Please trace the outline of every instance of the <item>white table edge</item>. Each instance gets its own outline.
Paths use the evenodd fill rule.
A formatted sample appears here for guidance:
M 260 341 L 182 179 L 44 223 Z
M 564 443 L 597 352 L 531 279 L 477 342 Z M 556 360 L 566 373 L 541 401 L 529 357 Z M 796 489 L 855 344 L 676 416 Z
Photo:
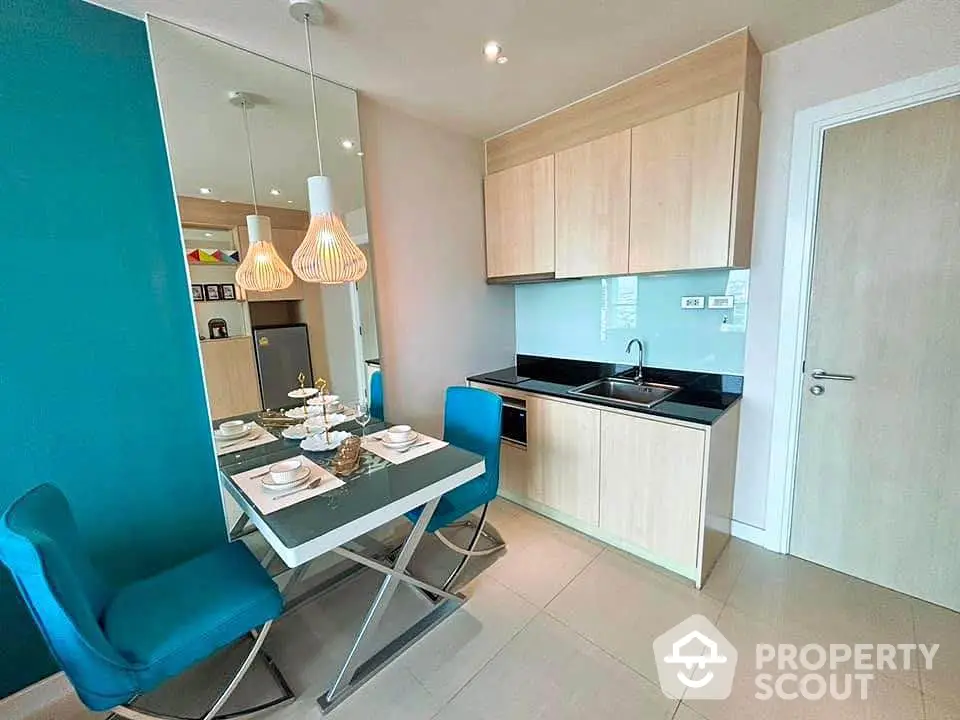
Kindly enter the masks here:
M 333 550 L 356 538 L 374 530 L 435 498 L 484 474 L 486 461 L 482 460 L 415 492 L 307 542 L 292 548 L 285 545 L 270 528 L 262 516 L 221 469 L 220 474 L 221 482 L 250 520 L 266 539 L 277 554 L 290 568 L 299 566 Z

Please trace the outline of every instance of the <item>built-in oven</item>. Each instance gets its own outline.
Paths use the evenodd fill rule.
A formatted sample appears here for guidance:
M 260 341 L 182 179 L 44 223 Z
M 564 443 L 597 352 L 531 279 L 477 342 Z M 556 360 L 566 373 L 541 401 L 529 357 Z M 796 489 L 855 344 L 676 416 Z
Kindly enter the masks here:
M 503 441 L 521 447 L 527 447 L 527 409 L 525 400 L 507 397 L 502 397 L 503 405 L 502 412 L 501 437 Z

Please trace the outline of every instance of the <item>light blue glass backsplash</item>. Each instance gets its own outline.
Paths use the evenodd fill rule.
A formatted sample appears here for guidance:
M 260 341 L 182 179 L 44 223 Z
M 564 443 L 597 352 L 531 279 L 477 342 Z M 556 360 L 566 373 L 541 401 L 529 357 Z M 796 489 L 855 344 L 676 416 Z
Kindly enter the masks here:
M 641 338 L 645 352 L 644 365 L 655 367 L 742 375 L 747 307 L 748 270 L 712 270 L 668 274 L 586 279 L 516 286 L 516 323 L 517 353 L 595 361 L 631 363 L 624 349 L 631 338 Z M 681 308 L 682 296 L 734 295 L 734 309 L 686 310 Z

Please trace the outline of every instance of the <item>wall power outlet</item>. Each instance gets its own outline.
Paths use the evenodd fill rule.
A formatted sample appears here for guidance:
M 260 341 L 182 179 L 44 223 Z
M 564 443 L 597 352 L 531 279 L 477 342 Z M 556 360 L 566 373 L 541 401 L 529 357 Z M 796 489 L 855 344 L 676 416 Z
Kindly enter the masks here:
M 703 309 L 705 306 L 705 296 L 685 296 L 681 298 L 681 309 Z

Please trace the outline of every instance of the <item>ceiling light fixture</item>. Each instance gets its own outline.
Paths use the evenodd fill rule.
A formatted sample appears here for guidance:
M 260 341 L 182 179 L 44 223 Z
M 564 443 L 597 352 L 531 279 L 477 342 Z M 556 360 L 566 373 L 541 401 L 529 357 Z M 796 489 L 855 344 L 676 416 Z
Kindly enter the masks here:
M 282 194 L 280 189 L 276 188 L 271 188 L 270 193 L 273 196 L 279 196 Z
M 346 150 L 352 150 L 355 146 L 354 140 L 347 138 L 343 138 L 340 143 L 342 148 Z
M 248 119 L 248 110 L 254 106 L 248 93 L 233 91 L 229 96 L 230 103 L 241 108 L 243 112 L 244 130 L 246 135 L 251 185 L 253 198 L 254 214 L 246 216 L 249 244 L 248 250 L 236 272 L 236 283 L 246 291 L 271 292 L 286 289 L 292 285 L 294 277 L 290 269 L 282 260 L 273 244 L 270 218 L 259 214 L 257 199 L 252 142 Z
M 508 57 L 502 55 L 496 58 L 497 65 L 498 64 L 506 64 L 508 61 Z
M 207 238 L 211 238 L 213 237 L 213 233 L 209 232 L 205 232 L 204 235 Z
M 502 53 L 502 47 L 497 41 L 488 41 L 483 48 L 483 53 L 486 59 L 490 62 L 496 62 Z
M 205 187 L 201 187 L 199 190 L 201 194 L 206 195 L 212 194 L 213 190 L 211 188 Z
M 308 178 L 308 192 L 311 221 L 303 241 L 294 254 L 292 263 L 294 272 L 307 283 L 340 284 L 358 281 L 367 272 L 367 258 L 352 240 L 341 219 L 334 210 L 332 179 L 323 175 L 319 120 L 311 37 L 311 25 L 323 23 L 323 8 L 320 0 L 290 0 L 290 14 L 298 22 L 303 24 L 305 30 L 310 84 L 316 134 L 319 174 Z

